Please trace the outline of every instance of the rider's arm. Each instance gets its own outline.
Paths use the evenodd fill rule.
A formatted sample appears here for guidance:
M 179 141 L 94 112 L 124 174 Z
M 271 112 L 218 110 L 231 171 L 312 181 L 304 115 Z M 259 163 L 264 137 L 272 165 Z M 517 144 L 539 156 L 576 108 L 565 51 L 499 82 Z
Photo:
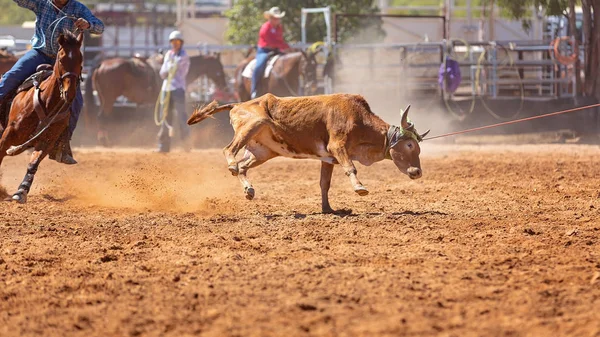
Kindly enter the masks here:
M 279 49 L 283 51 L 289 49 L 289 46 L 285 41 L 283 37 L 283 28 L 280 28 L 276 30 L 276 31 L 273 35 L 273 42 L 275 46 Z
M 83 4 L 79 3 L 79 6 L 77 16 L 86 20 L 90 24 L 89 31 L 94 34 L 102 34 L 104 30 L 104 25 L 102 21 L 95 17 L 89 9 Z M 20 1 L 22 0 L 17 0 Z
M 163 63 L 159 72 L 159 74 L 162 79 L 166 79 L 168 76 L 171 60 L 170 62 L 171 53 L 169 50 L 164 57 Z
M 35 12 L 36 12 L 40 0 L 13 0 L 17 5 L 23 8 L 29 9 Z
M 285 41 L 283 37 L 283 33 L 281 30 L 281 34 L 277 34 L 277 36 L 276 36 L 278 48 L 283 51 L 289 49 L 289 46 Z

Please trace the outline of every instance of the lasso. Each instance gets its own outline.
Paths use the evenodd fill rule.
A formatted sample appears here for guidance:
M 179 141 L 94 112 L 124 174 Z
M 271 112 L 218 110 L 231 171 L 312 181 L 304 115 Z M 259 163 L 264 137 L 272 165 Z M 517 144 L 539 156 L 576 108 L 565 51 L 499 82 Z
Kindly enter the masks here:
M 489 107 L 482 96 L 479 97 L 483 106 L 490 115 L 499 120 L 509 120 L 517 117 L 521 113 L 523 108 L 525 95 L 523 82 L 516 68 L 514 68 L 514 61 L 512 56 L 508 50 L 507 55 L 509 59 L 508 64 L 503 60 L 498 66 L 505 66 L 507 65 L 514 69 L 519 79 L 520 99 L 520 107 L 514 114 L 508 117 L 504 117 L 497 114 Z M 474 111 L 476 98 L 474 90 L 472 93 L 472 98 L 469 110 L 464 114 L 459 114 L 454 111 L 448 103 L 448 99 L 444 98 L 444 102 L 447 109 L 454 117 L 460 121 L 462 121 Z M 476 69 L 474 82 L 474 86 L 477 90 L 480 86 L 482 67 L 483 64 L 488 51 L 484 49 L 477 59 Z M 467 49 L 468 54 L 472 48 L 467 41 L 460 39 L 454 39 L 450 41 L 458 41 L 463 43 Z M 464 61 L 467 57 L 465 52 L 465 56 L 459 60 L 456 56 L 457 61 Z M 444 57 L 444 66 L 446 61 Z
M 172 137 L 173 135 L 173 128 L 166 120 L 169 110 L 171 90 L 161 90 L 161 92 L 157 98 L 154 111 L 154 120 L 156 125 L 160 126 L 164 123 L 167 127 L 169 131 L 169 136 Z M 175 61 L 174 56 L 170 61 L 172 65 L 169 70 L 166 82 L 169 87 L 177 71 L 178 64 Z M 159 111 L 162 104 L 162 115 Z M 158 117 L 160 113 L 161 117 Z

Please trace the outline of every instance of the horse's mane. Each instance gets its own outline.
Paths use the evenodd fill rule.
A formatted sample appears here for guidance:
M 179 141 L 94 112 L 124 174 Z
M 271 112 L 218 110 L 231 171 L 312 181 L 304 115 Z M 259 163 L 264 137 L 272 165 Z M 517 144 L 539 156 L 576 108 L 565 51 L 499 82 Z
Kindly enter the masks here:
M 68 30 L 64 30 L 61 34 L 63 37 L 64 41 L 64 45 L 72 47 L 72 46 L 76 46 L 78 44 L 77 35 L 76 35 L 72 32 Z

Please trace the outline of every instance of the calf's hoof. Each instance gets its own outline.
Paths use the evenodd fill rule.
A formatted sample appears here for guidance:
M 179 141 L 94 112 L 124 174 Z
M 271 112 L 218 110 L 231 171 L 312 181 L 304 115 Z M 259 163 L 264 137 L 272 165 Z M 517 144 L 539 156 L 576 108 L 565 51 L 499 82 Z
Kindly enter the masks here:
M 228 165 L 228 170 L 230 171 L 233 176 L 237 176 L 239 174 L 239 170 L 237 165 L 230 165 L 229 167 Z
M 325 214 L 333 214 L 336 212 L 330 207 L 322 207 L 322 213 Z
M 16 202 L 21 204 L 25 204 L 27 201 L 27 194 L 25 191 L 21 191 L 21 190 L 17 192 L 12 196 L 12 200 Z
M 364 186 L 360 185 L 354 187 L 354 191 L 360 196 L 365 196 L 369 194 L 369 192 Z
M 255 191 L 253 187 L 246 187 L 244 190 L 245 196 L 247 200 L 253 200 L 255 195 Z

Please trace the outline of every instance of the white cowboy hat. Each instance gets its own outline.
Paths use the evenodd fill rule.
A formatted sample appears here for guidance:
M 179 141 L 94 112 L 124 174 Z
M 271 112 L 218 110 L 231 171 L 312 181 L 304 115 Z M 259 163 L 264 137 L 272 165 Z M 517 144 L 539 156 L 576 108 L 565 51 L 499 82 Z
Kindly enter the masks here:
M 285 16 L 285 12 L 282 12 L 279 7 L 273 7 L 269 10 L 264 12 L 264 16 L 265 18 L 274 17 L 279 19 L 284 17 Z

